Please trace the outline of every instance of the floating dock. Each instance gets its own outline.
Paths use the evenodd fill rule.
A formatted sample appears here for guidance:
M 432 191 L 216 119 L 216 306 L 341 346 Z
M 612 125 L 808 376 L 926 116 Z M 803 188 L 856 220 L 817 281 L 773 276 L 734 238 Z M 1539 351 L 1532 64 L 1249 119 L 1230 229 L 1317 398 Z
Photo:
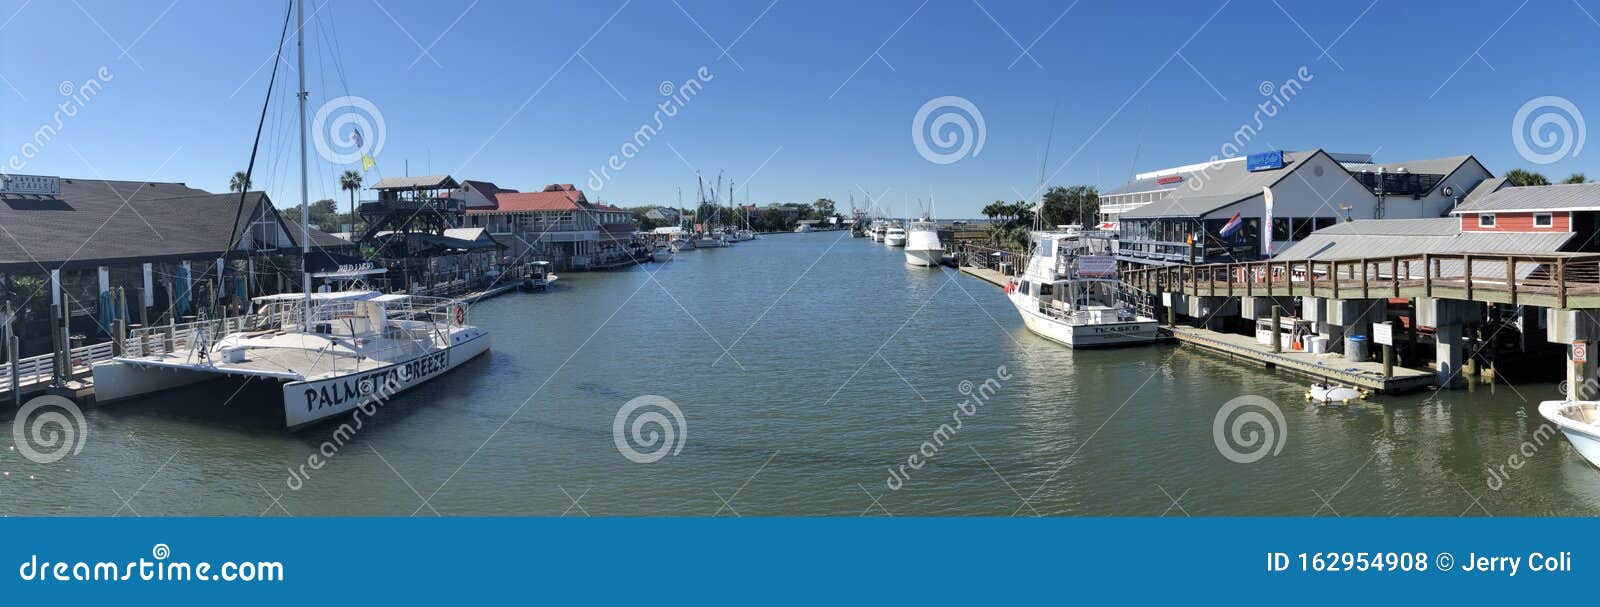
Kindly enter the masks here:
M 1179 342 L 1196 346 L 1209 351 L 1252 362 L 1315 379 L 1359 387 L 1377 393 L 1398 393 L 1425 389 L 1436 381 L 1434 371 L 1392 366 L 1392 377 L 1384 378 L 1382 362 L 1365 361 L 1353 362 L 1338 354 L 1317 354 L 1301 351 L 1273 352 L 1270 345 L 1260 344 L 1254 337 L 1180 326 L 1169 330 Z

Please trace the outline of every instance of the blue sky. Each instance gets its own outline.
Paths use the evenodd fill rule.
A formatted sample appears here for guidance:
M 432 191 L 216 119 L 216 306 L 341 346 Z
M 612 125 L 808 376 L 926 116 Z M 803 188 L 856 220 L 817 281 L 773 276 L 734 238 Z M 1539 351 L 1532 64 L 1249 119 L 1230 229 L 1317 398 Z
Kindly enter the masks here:
M 688 81 L 703 64 L 713 79 L 592 198 L 629 206 L 694 198 L 694 170 L 736 181 L 752 202 L 864 199 L 869 192 L 897 214 L 932 199 L 941 217 L 973 216 L 987 202 L 1030 195 L 1039 178 L 1052 108 L 1058 105 L 1048 169 L 1049 183 L 1115 186 L 1133 171 L 1203 161 L 1252 119 L 1264 80 L 1280 84 L 1304 66 L 1313 78 L 1250 142 L 1246 151 L 1313 148 L 1375 153 L 1383 161 L 1474 153 L 1495 173 L 1526 166 L 1559 178 L 1574 170 L 1600 176 L 1594 149 L 1564 154 L 1547 166 L 1520 157 L 1512 136 L 1513 117 L 1532 98 L 1558 95 L 1581 111 L 1600 107 L 1600 91 L 1589 73 L 1600 50 L 1600 1 L 1576 2 L 1255 2 L 1005 2 L 1000 0 L 754 1 L 430 2 L 407 0 L 307 0 L 309 111 L 347 93 L 371 100 L 384 118 L 384 143 L 370 177 L 443 173 L 529 190 L 553 182 L 585 183 L 655 113 L 662 81 Z M 63 80 L 80 86 L 104 67 L 111 78 L 17 173 L 179 182 L 226 192 L 228 175 L 246 165 L 285 5 L 279 2 L 0 0 L 0 162 L 20 152 L 41 124 L 54 123 Z M 946 164 L 928 162 L 913 143 L 913 119 L 925 102 L 945 95 L 968 99 L 982 114 L 983 149 Z M 256 180 L 282 208 L 297 203 L 291 72 L 283 71 L 283 91 L 269 118 Z M 311 196 L 346 200 L 332 179 L 342 169 L 313 152 Z

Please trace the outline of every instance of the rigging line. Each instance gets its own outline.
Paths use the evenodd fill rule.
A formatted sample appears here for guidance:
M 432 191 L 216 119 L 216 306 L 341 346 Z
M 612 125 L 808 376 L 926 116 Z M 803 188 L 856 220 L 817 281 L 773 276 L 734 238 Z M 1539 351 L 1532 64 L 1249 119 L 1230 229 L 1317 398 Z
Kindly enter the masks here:
M 273 71 L 269 80 L 268 99 L 264 101 L 251 153 L 250 160 L 245 173 L 245 180 L 241 186 L 248 186 L 254 167 L 262 133 L 271 99 L 271 90 L 276 81 L 278 66 L 275 59 Z M 241 187 L 239 202 L 237 206 L 232 228 L 229 233 L 229 241 L 223 252 L 232 250 L 237 243 L 238 224 L 248 195 L 249 187 Z M 277 50 L 277 56 L 281 57 L 283 45 L 286 35 L 290 17 L 292 13 L 293 3 L 289 2 Z

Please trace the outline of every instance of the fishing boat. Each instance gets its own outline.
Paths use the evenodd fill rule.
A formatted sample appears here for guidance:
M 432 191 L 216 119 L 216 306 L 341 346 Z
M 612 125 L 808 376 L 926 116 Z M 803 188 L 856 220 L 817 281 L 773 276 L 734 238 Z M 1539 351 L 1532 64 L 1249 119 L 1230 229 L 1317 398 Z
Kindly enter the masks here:
M 939 265 L 943 257 L 943 248 L 938 237 L 937 226 L 930 218 L 926 216 L 922 219 L 911 223 L 906 237 L 905 252 L 906 263 L 913 266 L 934 267 Z
M 1020 279 L 1007 284 L 1004 290 L 1029 330 L 1037 335 L 1073 348 L 1118 346 L 1148 343 L 1158 340 L 1158 323 L 1155 319 L 1137 314 L 1121 297 L 1123 286 L 1118 276 L 1116 259 L 1110 254 L 1108 236 L 1069 227 L 1063 231 L 1035 231 L 1030 236 L 1033 252 Z
M 884 240 L 885 244 L 892 247 L 902 247 L 906 246 L 908 237 L 905 229 L 898 226 L 894 226 L 887 229 Z
M 545 290 L 554 282 L 558 279 L 558 276 L 551 271 L 551 264 L 549 261 L 539 260 L 530 263 L 530 274 L 525 280 L 523 286 L 526 290 L 540 291 Z
M 325 252 L 311 255 L 305 120 L 306 107 L 304 45 L 299 45 L 300 108 L 302 292 L 252 298 L 252 313 L 241 317 L 208 319 L 162 327 L 144 327 L 130 332 L 124 354 L 92 367 L 98 403 L 109 403 L 209 380 L 229 380 L 239 383 L 260 380 L 280 382 L 285 426 L 294 430 L 370 404 L 381 404 L 398 393 L 437 377 L 490 350 L 490 336 L 484 329 L 468 324 L 467 304 L 456 300 L 363 290 L 312 292 L 313 280 L 353 281 L 369 273 L 387 272 L 365 261 Z M 303 2 L 297 5 L 301 35 L 304 21 Z
M 1593 465 L 1600 466 L 1600 401 L 1545 401 L 1540 404 L 1538 410 L 1541 415 L 1560 430 L 1579 454 Z

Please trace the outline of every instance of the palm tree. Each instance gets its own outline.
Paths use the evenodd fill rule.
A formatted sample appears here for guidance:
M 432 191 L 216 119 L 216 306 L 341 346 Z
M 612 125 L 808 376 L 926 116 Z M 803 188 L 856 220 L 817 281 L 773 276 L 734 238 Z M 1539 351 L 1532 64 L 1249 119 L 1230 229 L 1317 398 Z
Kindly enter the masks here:
M 1561 183 L 1568 184 L 1582 184 L 1587 182 L 1585 174 L 1581 172 L 1573 172 Z
M 354 237 L 356 220 L 355 205 L 356 192 L 361 188 L 363 180 L 362 175 L 358 172 L 354 170 L 345 170 L 340 177 L 340 188 L 350 192 L 350 230 Z
M 1533 172 L 1518 168 L 1507 171 L 1504 176 L 1505 180 L 1515 186 L 1531 186 L 1550 185 L 1549 181 L 1546 177 L 1539 173 Z
M 236 171 L 230 181 L 230 191 L 237 192 L 247 191 L 252 185 L 245 171 Z

